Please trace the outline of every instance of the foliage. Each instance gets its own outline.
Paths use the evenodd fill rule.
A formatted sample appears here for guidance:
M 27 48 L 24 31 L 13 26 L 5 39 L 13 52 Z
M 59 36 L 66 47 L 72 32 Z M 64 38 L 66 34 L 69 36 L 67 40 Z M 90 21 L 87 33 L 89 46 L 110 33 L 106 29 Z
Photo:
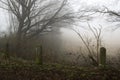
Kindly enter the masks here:
M 73 66 L 68 66 L 57 64 L 44 64 L 43 66 L 33 65 L 0 65 L 0 79 L 5 80 L 14 80 L 18 79 L 23 80 L 21 79 L 27 80 L 31 79 L 38 80 L 67 80 L 65 79 L 70 80 L 119 80 L 120 76 L 119 77 L 120 71 L 118 70 L 117 70 L 110 68 L 102 69 L 91 67 L 87 68 L 89 67 L 83 67 L 85 68 L 81 67 Z

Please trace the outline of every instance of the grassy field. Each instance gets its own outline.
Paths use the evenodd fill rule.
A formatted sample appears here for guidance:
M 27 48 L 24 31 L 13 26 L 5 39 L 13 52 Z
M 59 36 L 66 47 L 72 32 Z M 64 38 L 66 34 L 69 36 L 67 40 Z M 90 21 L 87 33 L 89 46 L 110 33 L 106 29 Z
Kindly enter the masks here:
M 116 69 L 112 68 L 107 68 L 103 69 L 94 67 L 89 67 L 91 68 L 88 67 L 68 66 L 57 64 L 47 64 L 41 65 L 43 66 L 32 64 L 34 65 L 30 64 L 31 65 L 25 64 L 21 64 L 23 65 L 17 64 L 1 64 L 0 67 L 0 80 L 120 80 L 120 71 Z
M 6 60 L 1 57 L 0 64 L 0 80 L 120 80 L 120 70 L 118 69 L 114 69 L 116 68 L 110 67 L 108 66 L 104 68 L 96 67 L 88 67 L 74 66 L 66 65 L 51 63 L 48 64 L 48 63 L 41 65 L 37 65 L 34 61 L 32 62 L 33 61 L 28 61 L 21 59 L 13 57 L 10 57 L 9 61 L 8 59 Z

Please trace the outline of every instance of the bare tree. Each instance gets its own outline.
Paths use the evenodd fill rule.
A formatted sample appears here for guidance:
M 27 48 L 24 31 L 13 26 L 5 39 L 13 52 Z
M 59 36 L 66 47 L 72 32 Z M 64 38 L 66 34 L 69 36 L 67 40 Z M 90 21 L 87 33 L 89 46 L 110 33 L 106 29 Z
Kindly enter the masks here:
M 91 47 L 94 47 L 90 45 L 90 41 L 91 43 L 90 39 L 86 38 L 84 38 L 86 37 L 82 35 L 84 34 L 82 34 L 75 29 L 72 28 L 72 29 L 76 34 L 77 32 L 77 34 L 80 38 L 87 49 L 89 54 L 88 55 L 89 59 L 91 60 L 93 65 L 98 65 L 99 63 L 99 49 L 101 45 L 101 36 L 102 32 L 102 28 L 100 25 L 100 28 L 91 27 L 89 23 L 88 22 L 88 26 L 94 37 L 96 41 L 96 42 L 92 44 L 95 44 L 94 48 L 95 46 L 95 52 L 94 49 Z
M 72 20 L 73 21 L 74 16 L 72 15 L 72 11 L 68 10 L 67 8 L 68 8 L 67 4 L 67 0 L 61 0 L 63 1 L 57 0 L 0 0 L 0 1 L 3 5 L 4 6 L 0 6 L 0 7 L 9 11 L 9 13 L 12 13 L 13 15 L 15 20 L 17 20 L 18 25 L 16 26 L 17 28 L 16 35 L 17 47 L 20 48 L 21 41 L 24 39 L 25 41 L 25 39 L 29 39 L 39 35 L 39 34 L 44 32 L 49 31 L 48 28 L 52 29 L 50 28 L 55 24 L 59 22 L 59 23 L 61 22 L 63 23 L 68 22 Z
M 101 36 L 102 30 L 102 26 L 99 27 L 101 28 L 94 28 L 96 27 L 92 28 L 89 23 L 88 24 L 90 30 L 93 34 L 95 38 L 96 42 L 96 48 L 97 60 L 98 64 L 99 62 L 99 49 L 101 45 Z
M 120 22 L 119 24 L 120 20 L 120 10 L 110 9 L 109 7 L 103 6 L 102 8 L 98 9 L 92 9 L 91 13 L 92 12 L 103 14 L 108 17 L 107 18 L 106 20 L 109 22 L 113 22 L 112 23 L 114 22 L 118 25 L 116 25 L 111 29 L 115 30 L 119 28 Z M 117 1 L 120 2 L 118 1 L 120 0 L 117 0 L 116 2 L 115 0 L 115 4 L 117 5 Z

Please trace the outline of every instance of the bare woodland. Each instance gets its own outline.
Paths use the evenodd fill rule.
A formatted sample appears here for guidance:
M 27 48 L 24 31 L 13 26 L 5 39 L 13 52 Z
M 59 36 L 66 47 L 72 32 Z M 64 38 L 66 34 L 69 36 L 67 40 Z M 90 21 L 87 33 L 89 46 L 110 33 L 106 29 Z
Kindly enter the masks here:
M 64 26 L 68 27 L 76 33 L 82 41 L 82 42 L 87 50 L 87 56 L 85 56 L 81 49 L 80 54 L 84 60 L 91 64 L 95 66 L 97 66 L 99 62 L 99 54 L 100 47 L 102 47 L 101 35 L 102 35 L 103 26 L 94 27 L 87 21 L 92 20 L 94 14 L 104 14 L 108 15 L 109 18 L 114 17 L 114 20 L 111 21 L 117 21 L 118 23 L 120 15 L 118 10 L 118 12 L 110 10 L 109 8 L 105 7 L 102 9 L 88 9 L 87 11 L 87 8 L 79 10 L 80 11 L 76 12 L 74 10 L 69 3 L 69 1 L 67 0 L 0 0 L 0 8 L 5 10 L 8 12 L 9 16 L 10 19 L 8 20 L 10 24 L 9 25 L 9 32 L 3 36 L 1 37 L 0 41 L 1 45 L 1 49 L 3 49 L 3 52 L 7 51 L 9 55 L 14 56 L 28 57 L 31 55 L 31 56 L 35 56 L 35 50 L 36 46 L 40 45 L 43 46 L 44 51 L 44 57 L 49 58 L 50 54 L 48 55 L 46 54 L 51 52 L 53 53 L 57 53 L 54 51 L 52 52 L 52 50 L 51 48 L 48 52 L 46 47 L 47 47 L 50 41 L 47 37 L 42 37 L 48 34 L 54 35 L 55 34 L 53 31 L 57 28 L 59 33 L 59 29 Z M 87 22 L 87 23 L 89 30 L 92 34 L 95 40 L 94 45 L 94 46 L 91 45 L 90 40 L 91 39 L 85 38 L 85 36 L 79 31 L 76 30 L 78 29 L 74 29 L 70 26 L 78 26 L 78 23 L 76 22 L 83 22 Z M 57 54 L 53 54 L 54 56 L 50 59 L 56 58 Z M 43 42 L 45 41 L 44 38 L 47 40 L 45 43 Z M 50 44 L 49 47 L 54 47 Z M 116 29 L 120 26 L 118 26 L 114 29 Z M 76 59 L 79 58 L 79 54 Z M 34 57 L 29 57 L 31 58 L 33 58 Z M 59 37 L 60 36 L 56 37 L 59 38 Z M 47 41 L 49 42 L 47 43 L 46 43 Z

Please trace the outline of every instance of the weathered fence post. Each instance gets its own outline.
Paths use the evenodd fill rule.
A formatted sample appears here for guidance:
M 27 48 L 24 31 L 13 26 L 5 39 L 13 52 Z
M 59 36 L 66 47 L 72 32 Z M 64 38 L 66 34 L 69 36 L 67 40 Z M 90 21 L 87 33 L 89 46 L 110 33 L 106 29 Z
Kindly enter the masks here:
M 43 64 L 43 55 L 42 46 L 37 46 L 36 49 L 36 64 L 41 65 Z
M 101 46 L 100 51 L 99 64 L 100 68 L 101 66 L 104 67 L 105 67 L 106 63 L 106 48 L 102 47 Z
M 5 45 L 5 59 L 8 60 L 9 60 L 10 57 L 9 52 L 9 41 L 7 41 Z
M 4 55 L 5 63 L 9 64 L 10 57 L 9 50 L 9 41 L 7 41 L 5 45 L 5 50 Z

